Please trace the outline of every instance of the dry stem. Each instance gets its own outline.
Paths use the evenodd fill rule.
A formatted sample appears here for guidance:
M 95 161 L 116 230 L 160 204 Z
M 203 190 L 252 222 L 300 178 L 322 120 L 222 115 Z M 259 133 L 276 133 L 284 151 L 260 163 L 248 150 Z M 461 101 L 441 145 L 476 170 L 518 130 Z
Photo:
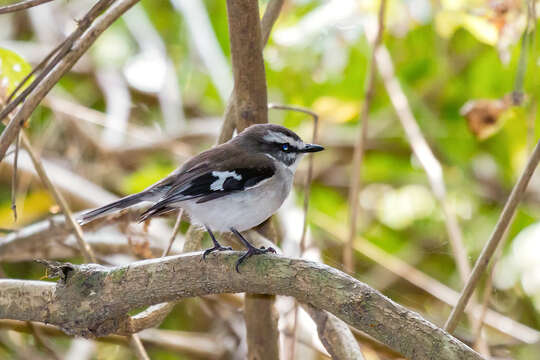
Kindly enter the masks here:
M 376 64 L 375 55 L 378 48 L 382 42 L 384 26 L 384 17 L 386 4 L 386 0 L 382 0 L 379 7 L 377 32 L 373 43 L 373 47 L 365 87 L 364 102 L 359 120 L 361 124 L 354 150 L 349 191 L 349 237 L 343 249 L 343 260 L 345 272 L 354 273 L 354 268 L 353 243 L 356 237 L 358 213 L 358 195 L 360 190 L 360 186 L 362 165 L 367 137 L 368 121 L 368 117 L 372 99 L 374 95 L 374 90 L 376 71 Z
M 451 313 L 445 325 L 445 329 L 450 332 L 454 331 L 465 308 L 476 287 L 481 276 L 485 270 L 512 220 L 518 205 L 537 166 L 540 159 L 540 142 L 538 142 L 531 155 L 525 168 L 514 187 L 504 207 L 493 232 L 477 260 L 468 280 L 461 293 L 457 304 Z

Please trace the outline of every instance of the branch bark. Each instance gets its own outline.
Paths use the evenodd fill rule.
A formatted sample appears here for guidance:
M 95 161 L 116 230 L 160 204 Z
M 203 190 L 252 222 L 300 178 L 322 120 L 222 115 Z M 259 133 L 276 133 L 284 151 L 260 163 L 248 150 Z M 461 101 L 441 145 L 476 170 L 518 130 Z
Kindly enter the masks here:
M 51 1 L 53 0 L 26 0 L 0 7 L 0 14 L 4 14 L 23 10 L 43 4 Z
M 313 319 L 317 326 L 318 335 L 326 350 L 329 352 L 333 359 L 349 359 L 364 360 L 364 357 L 359 347 L 357 342 L 348 326 L 342 321 L 335 316 L 325 311 L 322 311 L 308 304 L 303 306 L 303 307 Z
M 249 0 L 227 0 L 227 7 L 232 61 L 234 78 L 235 108 L 237 114 L 236 127 L 240 131 L 253 124 L 268 122 L 267 109 L 267 94 L 265 70 L 262 54 L 262 40 L 259 16 L 258 2 Z
M 141 340 L 145 346 L 158 348 L 204 359 L 222 359 L 226 354 L 228 349 L 224 344 L 223 339 L 209 334 L 157 329 L 146 329 L 139 333 Z M 13 330 L 19 332 L 30 333 L 31 331 L 27 323 L 15 320 L 0 320 L 0 329 L 4 330 Z M 32 325 L 44 334 L 51 337 L 66 337 L 67 335 L 55 326 L 38 323 L 32 323 Z M 96 341 L 115 344 L 129 346 L 129 338 L 122 335 L 113 334 L 99 338 Z
M 234 88 L 231 100 L 227 107 L 229 119 L 225 119 L 222 132 L 227 136 L 231 133 L 231 120 L 230 115 L 236 114 L 235 125 L 239 132 L 254 124 L 268 122 L 267 92 L 265 71 L 262 53 L 263 42 L 261 32 L 261 23 L 259 17 L 258 1 L 248 0 L 227 0 L 227 10 L 234 81 Z M 277 313 L 274 308 L 274 296 L 246 294 L 245 303 L 245 318 L 247 333 L 248 359 L 260 359 L 275 360 L 279 359 L 279 345 L 278 318 Z M 272 24 L 273 20 L 266 23 Z M 271 25 L 267 25 L 268 30 Z
M 517 207 L 540 160 L 540 142 L 538 142 L 526 166 L 514 187 L 505 205 L 493 232 L 478 258 L 466 284 L 461 293 L 457 304 L 453 309 L 444 327 L 450 332 L 454 331 L 477 285 L 481 275 L 485 270 L 511 222 L 516 211 Z
M 44 322 L 59 326 L 70 335 L 103 336 L 114 332 L 131 309 L 188 297 L 229 292 L 251 292 L 291 296 L 331 313 L 411 359 L 483 359 L 478 354 L 446 332 L 355 279 L 324 264 L 272 255 L 263 255 L 247 260 L 241 275 L 235 272 L 234 265 L 240 253 L 234 252 L 218 253 L 201 263 L 201 252 L 159 259 L 141 261 L 118 267 L 108 267 L 92 264 L 79 265 L 63 264 L 51 268 L 63 278 L 56 284 L 48 282 L 4 279 L 0 280 L 0 318 Z

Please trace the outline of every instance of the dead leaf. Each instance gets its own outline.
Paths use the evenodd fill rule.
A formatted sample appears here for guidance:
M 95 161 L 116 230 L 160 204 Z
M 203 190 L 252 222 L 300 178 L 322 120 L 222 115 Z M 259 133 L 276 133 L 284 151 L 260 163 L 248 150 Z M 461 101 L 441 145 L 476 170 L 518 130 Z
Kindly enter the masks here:
M 460 114 L 466 118 L 470 131 L 480 140 L 484 140 L 498 132 L 502 125 L 501 114 L 511 107 L 513 104 L 512 95 L 506 95 L 500 99 L 481 99 L 471 100 L 464 104 L 460 110 Z

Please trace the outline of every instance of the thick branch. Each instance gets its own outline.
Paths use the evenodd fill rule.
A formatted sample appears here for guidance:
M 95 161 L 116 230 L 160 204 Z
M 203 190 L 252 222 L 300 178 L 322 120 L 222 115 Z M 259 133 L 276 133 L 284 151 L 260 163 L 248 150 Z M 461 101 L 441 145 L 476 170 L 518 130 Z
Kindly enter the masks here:
M 325 348 L 329 352 L 333 359 L 349 359 L 364 360 L 364 356 L 360 350 L 359 346 L 350 329 L 346 324 L 336 317 L 328 312 L 319 310 L 311 305 L 305 305 L 304 308 L 312 318 L 317 325 L 317 329 L 319 337 Z
M 97 265 L 80 265 L 62 264 L 57 272 L 64 277 L 57 285 L 49 282 L 14 280 L 0 280 L 0 318 L 37 321 L 58 325 L 70 334 L 88 336 L 103 336 L 116 331 L 116 327 L 131 309 L 188 297 L 230 292 L 251 292 L 292 296 L 301 301 L 330 312 L 411 359 L 482 359 L 479 355 L 444 331 L 359 281 L 335 269 L 319 263 L 271 255 L 262 255 L 251 259 L 242 267 L 242 274 L 237 274 L 234 269 L 239 253 L 233 252 L 225 252 L 214 255 L 201 263 L 201 253 L 192 253 L 160 259 L 141 261 L 124 266 L 111 268 Z
M 259 16 L 258 2 L 249 0 L 227 0 L 227 6 L 232 60 L 234 80 L 235 106 L 237 114 L 237 129 L 241 131 L 252 124 L 261 123 L 267 123 L 267 95 L 265 71 L 262 53 L 262 45 L 261 28 Z
M 248 0 L 227 0 L 227 10 L 234 81 L 234 89 L 231 97 L 232 101 L 227 107 L 229 114 L 236 113 L 236 128 L 240 131 L 254 124 L 268 122 L 267 97 L 266 78 L 262 51 L 263 47 L 259 14 L 258 1 Z M 274 307 L 274 297 L 265 295 L 253 295 L 247 294 L 245 301 L 245 319 L 247 331 L 248 359 L 257 359 L 270 360 L 279 359 L 279 334 L 277 328 L 278 317 Z M 224 120 L 223 134 L 229 135 L 231 128 L 229 119 Z M 273 21 L 269 20 L 266 26 L 269 30 Z

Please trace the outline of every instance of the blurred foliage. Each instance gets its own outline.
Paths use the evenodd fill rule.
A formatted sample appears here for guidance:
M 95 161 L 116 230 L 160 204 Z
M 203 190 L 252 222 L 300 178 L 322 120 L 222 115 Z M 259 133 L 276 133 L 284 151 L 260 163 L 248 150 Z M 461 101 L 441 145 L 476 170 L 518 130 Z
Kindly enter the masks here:
M 14 52 L 6 49 L 0 48 L 0 101 L 5 102 L 7 98 L 17 87 L 21 82 L 31 71 L 31 66 L 20 56 Z
M 396 74 L 409 100 L 419 125 L 443 168 L 450 202 L 457 212 L 471 264 L 478 255 L 494 227 L 506 198 L 540 133 L 538 106 L 540 87 L 538 80 L 538 36 L 529 40 L 524 88 L 526 98 L 523 106 L 507 109 L 485 138 L 474 133 L 460 112 L 467 102 L 483 100 L 496 103 L 513 91 L 518 62 L 521 52 L 520 39 L 526 24 L 523 3 L 519 1 L 466 1 L 390 0 L 384 41 L 394 61 Z M 332 266 L 341 267 L 341 244 L 321 231 L 320 217 L 328 217 L 324 231 L 343 234 L 348 218 L 347 190 L 353 141 L 358 128 L 358 117 L 363 105 L 364 84 L 371 50 L 363 34 L 362 23 L 374 16 L 379 1 L 346 1 L 288 0 L 265 51 L 269 102 L 309 107 L 321 115 L 320 137 L 331 144 L 326 154 L 316 157 L 315 168 L 323 173 L 312 186 L 310 218 L 315 240 L 323 251 L 323 259 Z M 462 287 L 449 245 L 442 212 L 430 191 L 425 173 L 413 156 L 381 81 L 378 76 L 370 116 L 370 139 L 375 143 L 366 153 L 362 175 L 360 233 L 374 245 L 405 260 L 414 259 L 413 266 L 455 289 Z M 142 0 L 140 4 L 166 46 L 167 54 L 173 62 L 187 118 L 222 116 L 225 106 L 199 56 L 183 17 L 169 2 Z M 129 166 L 95 158 L 104 168 L 86 163 L 69 144 L 70 136 L 53 136 L 46 132 L 58 121 L 51 110 L 44 108 L 33 115 L 31 129 L 35 141 L 48 134 L 42 141 L 44 155 L 59 159 L 75 172 L 84 175 L 121 195 L 139 191 L 166 175 L 178 165 L 176 155 L 150 156 L 129 160 Z M 521 322 L 538 329 L 540 308 L 540 279 L 525 292 L 514 263 L 506 258 L 513 253 L 513 240 L 526 228 L 537 223 L 540 216 L 540 178 L 536 175 L 531 184 L 531 193 L 521 206 L 508 235 L 498 273 L 515 273 L 514 281 L 499 282 L 492 298 L 492 306 Z M 39 183 L 29 183 L 19 194 L 21 219 L 14 225 L 10 211 L 9 178 L 6 164 L 0 164 L 0 228 L 16 228 L 48 216 L 53 202 Z M 123 20 L 106 31 L 91 50 L 91 68 L 115 67 L 122 71 L 129 59 L 142 51 Z M 56 90 L 93 110 L 107 111 L 106 101 L 92 72 L 65 75 Z M 402 280 L 383 290 L 395 300 L 430 315 L 433 321 L 442 324 L 448 311 L 429 295 Z M 160 104 L 156 97 L 131 89 L 132 109 L 130 123 L 154 130 L 161 126 Z M 211 327 L 211 318 L 199 323 L 201 315 L 192 301 L 180 304 L 164 324 L 163 328 L 201 331 Z M 224 0 L 204 0 L 216 39 L 225 56 L 230 59 L 226 5 Z M 4 40 L 39 40 L 26 14 L 18 12 L 0 24 L 11 29 L 0 37 L 0 47 Z M 16 54 L 0 48 L 1 78 L 8 78 L 8 91 L 30 70 L 29 65 Z M 270 119 L 292 128 L 308 139 L 311 133 L 311 120 L 301 115 L 271 110 Z M 377 288 L 378 280 L 367 277 L 376 265 L 358 253 L 356 276 Z M 7 264 L 4 268 L 10 277 L 36 278 L 39 268 L 32 264 L 19 267 Z M 130 354 L 117 345 L 100 345 L 99 358 L 129 358 Z M 508 347 L 516 359 L 536 359 L 538 354 L 530 345 Z M 186 153 L 195 153 L 212 145 L 214 140 L 195 141 L 187 146 Z M 180 358 L 161 350 L 151 350 L 152 359 Z M 325 13 L 327 17 L 319 17 L 320 27 L 309 23 L 317 11 Z M 530 270 L 540 278 L 538 265 L 532 264 Z M 5 349 L 0 348 L 0 357 L 4 357 Z

